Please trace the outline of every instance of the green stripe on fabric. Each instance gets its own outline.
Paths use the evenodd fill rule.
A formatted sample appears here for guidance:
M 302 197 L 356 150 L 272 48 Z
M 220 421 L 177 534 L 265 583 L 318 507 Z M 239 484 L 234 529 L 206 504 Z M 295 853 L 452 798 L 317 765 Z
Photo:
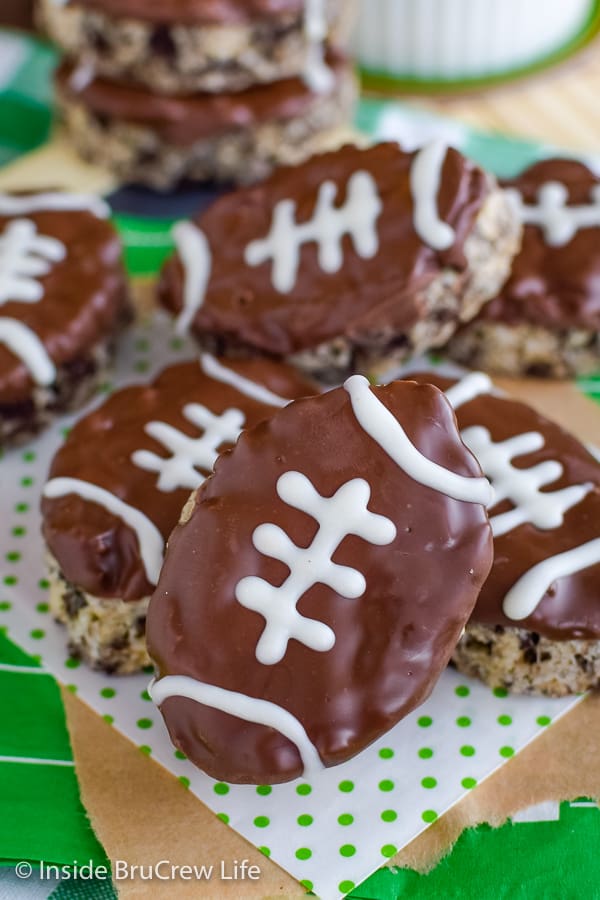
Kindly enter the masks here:
M 60 692 L 56 681 L 41 669 L 37 660 L 17 647 L 0 630 L 0 757 L 18 757 L 20 762 L 0 761 L 0 853 L 4 864 L 25 859 L 63 864 L 82 863 L 92 860 L 97 864 L 108 864 L 105 853 L 95 836 L 81 802 Z M 8 602 L 0 600 L 0 623 L 2 604 Z

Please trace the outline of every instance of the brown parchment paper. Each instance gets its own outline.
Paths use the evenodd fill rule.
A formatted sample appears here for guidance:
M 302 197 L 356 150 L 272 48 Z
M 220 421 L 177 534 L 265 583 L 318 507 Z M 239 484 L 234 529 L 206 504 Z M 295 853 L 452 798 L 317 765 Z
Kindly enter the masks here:
M 170 774 L 113 729 L 81 701 L 65 690 L 63 694 L 83 801 L 98 836 L 110 858 L 126 860 L 131 864 L 148 865 L 166 858 L 176 865 L 213 864 L 218 871 L 222 861 L 247 859 L 261 868 L 259 881 L 152 882 L 152 898 L 240 897 L 245 898 L 296 897 L 305 893 L 295 880 L 224 824 Z M 566 800 L 581 796 L 600 798 L 600 696 L 589 696 L 468 795 L 390 861 L 392 865 L 407 866 L 426 872 L 448 851 L 464 829 L 485 821 L 497 827 L 518 810 L 548 800 Z M 600 407 L 585 397 L 571 384 L 506 379 L 499 382 L 505 390 L 527 401 L 577 434 L 583 440 L 600 445 Z M 126 899 L 148 897 L 148 882 L 118 881 L 119 896 Z

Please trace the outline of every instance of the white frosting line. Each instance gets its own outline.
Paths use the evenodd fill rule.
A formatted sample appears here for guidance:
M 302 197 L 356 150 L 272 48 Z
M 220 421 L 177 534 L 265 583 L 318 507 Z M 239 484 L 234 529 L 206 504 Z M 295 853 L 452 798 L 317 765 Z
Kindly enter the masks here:
M 316 748 L 310 740 L 302 724 L 288 711 L 273 702 L 259 699 L 202 682 L 188 676 L 172 675 L 152 682 L 148 689 L 154 703 L 159 706 L 172 697 L 183 697 L 249 722 L 271 728 L 279 732 L 297 747 L 304 767 L 304 775 L 319 771 L 324 768 Z
M 295 639 L 314 651 L 325 652 L 334 647 L 336 636 L 332 629 L 322 622 L 303 616 L 298 612 L 297 603 L 305 593 L 317 584 L 324 584 L 343 597 L 353 599 L 361 597 L 367 588 L 365 578 L 357 569 L 332 562 L 333 554 L 348 535 L 355 535 L 372 544 L 383 545 L 391 543 L 396 538 L 396 528 L 392 520 L 367 510 L 372 489 L 365 480 L 356 478 L 343 484 L 332 497 L 322 497 L 303 473 L 289 470 L 277 480 L 277 493 L 285 503 L 308 514 L 318 522 L 319 528 L 309 548 L 297 547 L 280 527 L 271 523 L 259 525 L 253 532 L 253 544 L 260 553 L 283 562 L 291 573 L 280 586 L 274 586 L 258 576 L 248 576 L 239 581 L 235 589 L 235 597 L 241 605 L 261 614 L 265 620 L 265 627 L 256 647 L 256 658 L 265 665 L 277 664 L 285 655 L 289 640 Z
M 97 504 L 121 520 L 134 531 L 138 539 L 140 554 L 147 579 L 153 586 L 157 583 L 163 560 L 164 542 L 162 535 L 152 521 L 143 513 L 121 500 L 114 494 L 89 482 L 69 477 L 58 477 L 48 481 L 43 492 L 44 497 L 52 499 L 74 494 L 91 503 Z
M 416 481 L 457 500 L 489 505 L 493 497 L 493 491 L 487 479 L 483 478 L 461 476 L 439 465 L 425 457 L 410 441 L 399 422 L 371 390 L 368 380 L 361 375 L 354 375 L 345 382 L 344 387 L 349 394 L 353 411 L 360 426 L 388 455 L 394 462 Z
M 72 767 L 76 764 L 71 760 L 61 760 L 31 757 L 9 756 L 3 754 L 0 758 L 0 763 L 34 765 L 44 765 L 66 767 Z
M 66 255 L 66 246 L 55 238 L 38 234 L 35 223 L 27 219 L 15 219 L 9 223 L 0 235 L 0 305 L 9 302 L 36 303 L 43 297 L 44 291 L 43 286 L 37 279 L 48 274 L 54 264 L 63 260 Z
M 100 218 L 107 218 L 110 214 L 110 207 L 96 195 L 75 194 L 61 192 L 48 192 L 22 196 L 13 195 L 0 193 L 0 216 L 18 216 L 47 211 L 87 211 Z
M 12 353 L 20 359 L 27 368 L 36 384 L 43 386 L 48 386 L 54 383 L 56 379 L 56 369 L 44 345 L 38 336 L 27 326 L 16 319 L 5 317 L 0 317 L 0 344 L 4 344 Z
M 508 592 L 503 603 L 503 611 L 508 618 L 518 621 L 530 616 L 556 580 L 575 574 L 600 562 L 600 537 L 571 550 L 562 553 L 545 560 L 535 566 L 523 575 Z
M 479 461 L 486 476 L 491 479 L 494 490 L 494 506 L 504 500 L 509 500 L 515 508 L 490 518 L 494 536 L 498 537 L 525 523 L 529 523 L 542 530 L 551 530 L 563 525 L 565 513 L 582 501 L 593 488 L 591 483 L 570 486 L 556 491 L 541 490 L 558 480 L 563 474 L 563 466 L 557 461 L 549 460 L 525 469 L 516 467 L 511 463 L 513 459 L 541 450 L 544 446 L 544 439 L 541 433 L 531 432 L 520 434 L 501 442 L 494 442 L 488 429 L 481 426 L 474 426 L 464 430 L 461 434 L 463 440 Z
M 322 94 L 330 92 L 333 88 L 335 81 L 335 75 L 325 61 L 325 51 L 328 28 L 326 12 L 326 0 L 305 0 L 304 25 L 304 32 L 308 47 L 304 71 L 304 80 L 308 87 L 315 93 Z
M 166 458 L 144 449 L 135 451 L 131 456 L 132 463 L 145 470 L 159 473 L 157 488 L 164 492 L 170 492 L 182 488 L 194 490 L 205 480 L 205 476 L 196 470 L 197 467 L 211 472 L 218 455 L 218 447 L 225 443 L 235 443 L 243 428 L 245 417 L 240 410 L 232 408 L 226 410 L 220 415 L 215 415 L 205 406 L 195 403 L 184 405 L 183 415 L 191 423 L 202 431 L 201 436 L 194 438 L 164 422 L 154 421 L 147 423 L 144 430 L 152 438 L 163 445 L 172 455 Z
M 470 402 L 480 395 L 492 393 L 495 388 L 491 380 L 486 374 L 479 372 L 473 372 L 468 375 L 451 387 L 447 389 L 445 393 L 448 400 L 455 410 Z
M 590 204 L 568 205 L 569 195 L 567 187 L 561 182 L 551 181 L 541 186 L 537 194 L 538 203 L 531 205 L 525 203 L 521 194 L 516 188 L 507 189 L 506 193 L 512 203 L 519 218 L 523 224 L 538 226 L 543 231 L 546 243 L 551 246 L 564 246 L 572 240 L 580 229 L 596 227 L 600 227 L 600 185 L 592 186 Z
M 272 259 L 272 283 L 276 290 L 283 294 L 289 293 L 295 287 L 300 263 L 300 251 L 303 244 L 315 242 L 318 248 L 318 258 L 321 269 L 328 274 L 334 274 L 343 267 L 343 237 L 348 234 L 352 239 L 355 251 L 361 258 L 372 259 L 380 249 L 376 224 L 382 209 L 382 203 L 375 179 L 368 171 L 358 170 L 348 179 L 346 200 L 342 207 L 334 206 L 338 190 L 334 181 L 326 181 L 321 184 L 313 217 L 300 225 L 295 222 L 296 203 L 286 198 L 275 205 L 270 231 L 266 237 L 250 242 L 245 249 L 245 260 L 248 266 L 256 267 Z
M 291 401 L 277 395 L 264 386 L 250 380 L 241 375 L 230 368 L 225 366 L 209 353 L 202 353 L 200 357 L 200 364 L 204 373 L 211 378 L 234 388 L 241 393 L 261 403 L 272 406 L 282 408 L 288 405 Z
M 435 140 L 418 152 L 413 161 L 410 173 L 410 184 L 414 207 L 414 227 L 420 238 L 433 249 L 440 251 L 451 247 L 455 239 L 455 231 L 450 225 L 440 219 L 438 209 L 438 198 L 441 182 L 443 166 L 447 152 L 447 144 L 441 140 Z
M 175 225 L 172 232 L 177 249 L 184 271 L 183 306 L 175 325 L 176 332 L 180 335 L 187 333 L 198 311 L 204 303 L 212 266 L 212 256 L 208 241 L 204 233 L 191 222 L 182 221 Z

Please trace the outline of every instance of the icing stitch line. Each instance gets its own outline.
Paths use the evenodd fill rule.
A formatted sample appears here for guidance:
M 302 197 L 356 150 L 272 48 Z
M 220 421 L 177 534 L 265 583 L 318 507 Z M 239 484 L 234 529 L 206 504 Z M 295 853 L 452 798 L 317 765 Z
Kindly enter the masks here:
M 0 193 L 0 216 L 13 216 L 26 215 L 31 213 L 49 211 L 65 212 L 74 211 L 88 211 L 99 218 L 108 218 L 111 213 L 110 207 L 100 198 L 94 195 L 76 194 L 53 192 L 25 196 L 18 196 Z
M 486 478 L 461 476 L 439 465 L 425 457 L 410 441 L 399 422 L 372 391 L 366 377 L 359 375 L 353 375 L 345 382 L 344 388 L 349 395 L 354 414 L 361 427 L 407 475 L 423 485 L 440 492 L 454 499 L 489 506 L 493 498 L 493 489 Z
M 252 534 L 253 546 L 262 554 L 283 562 L 289 570 L 289 575 L 281 585 L 275 586 L 257 576 L 248 576 L 237 582 L 234 595 L 241 605 L 262 615 L 265 620 L 265 627 L 256 647 L 256 660 L 265 665 L 277 664 L 285 655 L 289 640 L 295 639 L 311 649 L 320 652 L 329 651 L 335 644 L 336 636 L 333 630 L 323 622 L 301 615 L 297 608 L 298 601 L 316 584 L 324 584 L 346 599 L 357 599 L 363 595 L 367 586 L 363 574 L 355 568 L 334 563 L 332 557 L 348 535 L 355 535 L 372 544 L 385 545 L 394 541 L 397 532 L 394 523 L 387 517 L 373 513 L 367 508 L 371 494 L 370 485 L 363 479 L 354 479 L 345 483 L 330 497 L 321 496 L 304 473 L 289 470 L 278 478 L 277 494 L 284 503 L 309 515 L 318 522 L 318 530 L 309 547 L 298 547 L 280 527 L 272 523 L 260 524 Z
M 410 173 L 410 186 L 414 204 L 414 227 L 420 238 L 433 249 L 439 251 L 448 249 L 453 245 L 455 238 L 455 230 L 440 218 L 438 210 L 438 199 L 444 162 L 447 154 L 447 144 L 439 139 L 433 141 L 417 153 L 412 163 Z
M 576 574 L 600 562 L 600 537 L 575 548 L 542 561 L 523 575 L 507 593 L 503 602 L 503 611 L 508 618 L 518 621 L 526 618 L 532 614 L 554 582 L 558 579 Z
M 145 449 L 134 451 L 131 457 L 132 462 L 139 467 L 148 471 L 159 473 L 157 489 L 166 492 L 184 488 L 194 490 L 205 480 L 205 476 L 196 471 L 196 466 L 210 472 L 214 465 L 218 456 L 218 447 L 224 443 L 235 444 L 241 432 L 245 421 L 244 415 L 240 410 L 233 408 L 225 410 L 222 415 L 215 415 L 206 407 L 200 404 L 191 403 L 184 406 L 183 415 L 186 420 L 202 431 L 200 437 L 191 437 L 165 422 L 153 421 L 147 423 L 144 429 L 145 433 L 161 444 L 170 452 L 171 456 L 165 458 Z
M 304 774 L 325 769 L 316 748 L 310 740 L 302 724 L 288 711 L 274 703 L 205 683 L 188 676 L 174 675 L 151 681 L 148 690 L 154 703 L 159 707 L 168 699 L 174 697 L 182 697 L 223 712 L 243 720 L 274 729 L 284 736 L 297 747 L 304 767 Z
M 287 294 L 296 287 L 301 260 L 301 250 L 304 244 L 315 242 L 317 246 L 319 267 L 327 274 L 335 274 L 342 268 L 344 260 L 343 238 L 346 234 L 351 237 L 355 253 L 363 259 L 373 259 L 379 251 L 379 240 L 377 222 L 383 208 L 376 181 L 365 169 L 353 172 L 347 183 L 346 198 L 343 207 L 334 205 L 339 189 L 334 181 L 326 180 L 320 185 L 313 215 L 308 221 L 298 224 L 296 220 L 296 202 L 289 199 L 280 200 L 273 209 L 270 229 L 265 237 L 250 242 L 245 248 L 244 259 L 248 266 L 255 267 L 272 260 L 271 282 L 278 293 Z
M 280 397 L 267 388 L 240 375 L 233 370 L 221 364 L 216 358 L 209 354 L 203 352 L 200 357 L 200 365 L 203 372 L 209 377 L 234 388 L 244 395 L 264 404 L 281 408 L 287 406 L 291 400 Z
M 56 369 L 45 347 L 39 337 L 27 326 L 16 319 L 5 317 L 0 317 L 0 344 L 4 344 L 14 355 L 18 357 L 27 368 L 36 384 L 45 387 L 49 386 L 56 381 Z
M 565 468 L 557 461 L 549 460 L 527 469 L 516 468 L 512 463 L 513 459 L 538 451 L 544 447 L 544 437 L 538 432 L 529 432 L 520 434 L 501 442 L 494 442 L 489 430 L 481 426 L 473 426 L 460 431 L 464 442 L 478 460 L 486 476 L 491 479 L 494 493 L 493 507 L 505 499 L 511 502 L 513 509 L 489 518 L 494 537 L 499 537 L 527 522 L 542 530 L 549 530 L 563 526 L 565 513 L 583 500 L 594 487 L 591 483 L 572 485 L 560 490 L 552 491 L 540 490 L 559 480 Z M 485 374 L 476 372 L 469 375 L 446 391 L 446 397 L 455 409 L 483 394 L 494 392 L 493 384 Z
M 76 494 L 86 501 L 99 505 L 121 520 L 137 534 L 141 558 L 147 579 L 153 585 L 157 584 L 162 564 L 164 551 L 164 539 L 154 524 L 145 514 L 121 500 L 112 493 L 89 482 L 69 477 L 57 477 L 48 481 L 43 491 L 43 496 L 49 499 L 55 499 L 71 494 Z
M 205 299 L 212 266 L 212 256 L 208 240 L 203 231 L 190 222 L 182 221 L 174 226 L 172 233 L 184 271 L 183 304 L 182 309 L 175 323 L 175 330 L 178 335 L 185 335 L 192 324 L 196 314 L 203 304 Z
M 39 234 L 35 223 L 28 219 L 15 219 L 10 221 L 0 238 L 0 305 L 9 302 L 35 303 L 41 300 L 44 294 L 44 286 L 37 280 L 49 273 L 53 265 L 63 261 L 66 256 L 66 246 L 55 238 Z
M 506 193 L 518 217 L 523 224 L 537 226 L 542 230 L 546 243 L 550 246 L 564 246 L 572 240 L 580 229 L 592 228 L 600 226 L 600 183 L 591 188 L 591 202 L 586 205 L 568 205 L 569 193 L 567 188 L 562 182 L 550 181 L 540 187 L 537 195 L 538 205 L 531 205 L 524 202 L 522 195 L 516 188 L 507 189 Z

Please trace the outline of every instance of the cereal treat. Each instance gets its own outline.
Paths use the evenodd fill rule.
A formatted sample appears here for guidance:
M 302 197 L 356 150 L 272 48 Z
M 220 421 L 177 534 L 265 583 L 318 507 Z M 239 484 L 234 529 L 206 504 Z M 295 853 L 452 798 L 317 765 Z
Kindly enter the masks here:
M 476 456 L 485 474 L 491 479 L 495 497 L 489 514 L 494 536 L 494 563 L 467 628 L 452 657 L 458 670 L 514 692 L 560 696 L 600 686 L 600 464 L 577 439 L 524 404 L 496 392 L 486 374 L 474 373 L 457 383 L 430 373 L 413 377 L 443 387 L 455 409 L 463 440 Z
M 329 76 L 322 57 L 325 43 L 338 47 L 346 46 L 355 16 L 355 0 L 168 0 L 66 0 L 40 0 L 38 8 L 40 22 L 48 34 L 70 57 L 84 60 L 87 67 L 101 76 L 144 86 L 154 93 L 171 94 L 189 94 L 195 92 L 236 92 L 258 84 L 302 76 L 315 89 L 326 87 Z
M 146 89 L 96 76 L 83 65 L 78 67 L 66 62 L 59 68 L 56 79 L 59 104 L 74 146 L 84 159 L 110 171 L 122 182 L 133 182 L 161 189 L 172 187 L 181 179 L 250 182 L 268 175 L 276 165 L 297 163 L 313 153 L 331 146 L 336 132 L 349 121 L 356 97 L 356 81 L 352 68 L 346 59 L 338 55 L 332 57 L 324 90 L 315 91 L 300 77 L 291 77 L 276 83 L 251 87 L 240 93 L 213 94 L 197 93 L 182 96 L 154 94 Z
M 346 761 L 387 731 L 427 697 L 451 655 L 491 565 L 491 532 L 483 504 L 490 502 L 490 486 L 459 437 L 451 407 L 437 389 L 404 381 L 373 389 L 364 377 L 356 374 L 343 386 L 320 396 L 296 402 L 241 437 L 233 451 L 220 457 L 214 474 L 190 500 L 172 537 L 148 617 L 148 647 L 158 673 L 149 693 L 160 708 L 175 746 L 214 778 L 241 783 L 275 783 Z
M 453 358 L 469 366 L 508 376 L 569 377 L 600 372 L 600 178 L 580 162 L 566 159 L 549 159 L 536 164 L 505 186 L 517 213 L 524 226 L 524 237 L 521 251 L 514 261 L 511 276 L 498 296 L 487 305 L 479 316 L 459 331 L 449 344 L 448 351 Z
M 126 280 L 121 259 L 121 243 L 108 218 L 109 208 L 96 197 L 59 193 L 21 195 L 0 194 L 0 447 L 25 441 L 49 424 L 55 416 L 81 406 L 105 377 L 117 336 L 130 317 Z
M 148 663 L 144 634 L 148 598 L 158 578 L 166 540 L 177 521 L 189 495 L 210 473 L 219 451 L 232 447 L 244 427 L 254 425 L 294 399 L 314 392 L 314 386 L 282 364 L 258 360 L 225 365 L 207 354 L 199 360 L 168 367 L 151 385 L 123 388 L 78 422 L 53 460 L 42 500 L 43 532 L 48 547 L 52 612 L 67 628 L 70 652 L 109 674 L 134 672 Z
M 492 178 L 456 151 L 436 142 L 416 153 L 404 153 L 396 144 L 386 143 L 366 149 L 350 146 L 312 158 L 298 167 L 281 169 L 264 183 L 222 197 L 194 222 L 181 224 L 175 229 L 176 254 L 165 266 L 159 288 L 160 302 L 176 316 L 180 331 L 190 329 L 203 347 L 231 356 L 262 354 L 288 360 L 324 380 L 335 382 L 356 371 L 373 374 L 414 354 L 445 343 L 461 321 L 471 319 L 503 283 L 519 243 L 520 227 L 505 197 Z

